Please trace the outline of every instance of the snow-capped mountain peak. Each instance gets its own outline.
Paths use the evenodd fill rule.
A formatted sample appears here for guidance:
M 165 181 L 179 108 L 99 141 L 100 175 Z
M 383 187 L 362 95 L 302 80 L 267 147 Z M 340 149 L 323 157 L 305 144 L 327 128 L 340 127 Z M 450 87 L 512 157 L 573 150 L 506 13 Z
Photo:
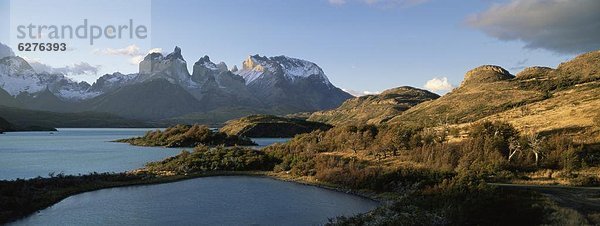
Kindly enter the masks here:
M 118 88 L 132 84 L 135 80 L 139 74 L 127 74 L 127 75 L 117 72 L 111 74 L 107 74 L 97 79 L 91 87 L 90 91 L 97 92 L 105 92 L 114 90 Z
M 170 60 L 174 59 L 177 59 L 185 61 L 181 53 L 181 48 L 177 46 L 176 46 L 173 52 L 169 54 L 164 58 Z
M 285 56 L 269 57 L 262 57 L 258 55 L 254 55 L 247 58 L 243 63 L 243 69 L 235 73 L 241 76 L 246 80 L 246 84 L 249 84 L 260 78 L 262 78 L 271 74 L 278 74 L 283 75 L 285 79 L 293 82 L 299 79 L 305 79 L 310 77 L 314 77 L 324 83 L 324 84 L 331 85 L 331 84 L 321 68 L 314 63 L 308 61 Z
M 34 74 L 35 70 L 29 65 L 26 60 L 20 57 L 16 56 L 9 56 L 11 57 L 7 57 L 0 59 L 0 72 L 1 74 L 10 75 L 27 75 Z
M 57 96 L 63 99 L 70 100 L 80 100 L 94 97 L 100 94 L 100 93 L 89 91 L 90 85 L 85 82 L 77 82 L 61 74 L 37 73 L 34 70 L 23 58 L 14 56 L 16 57 L 6 57 L 0 60 L 0 87 L 13 96 L 17 96 L 21 93 L 25 93 L 34 94 L 46 90 L 50 91 Z
M 218 66 L 210 60 L 209 56 L 206 56 L 205 54 L 205 56 L 199 59 L 194 65 L 195 66 L 201 66 L 206 68 L 210 70 L 219 70 Z
M 285 56 L 278 56 L 276 57 L 271 57 L 270 59 L 278 63 L 282 68 L 287 77 L 293 80 L 297 78 L 306 78 L 312 76 L 317 76 L 325 82 L 329 84 L 329 81 L 320 67 L 314 63 L 304 60 L 289 57 Z

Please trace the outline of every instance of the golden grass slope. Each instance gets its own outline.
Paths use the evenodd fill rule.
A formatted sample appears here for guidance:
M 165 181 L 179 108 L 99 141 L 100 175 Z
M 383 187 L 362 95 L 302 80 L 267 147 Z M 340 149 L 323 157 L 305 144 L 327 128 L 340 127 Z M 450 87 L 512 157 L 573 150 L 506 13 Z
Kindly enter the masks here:
M 438 95 L 425 90 L 405 86 L 387 90 L 377 95 L 368 95 L 347 100 L 341 106 L 336 109 L 325 111 L 316 112 L 311 115 L 308 120 L 321 122 L 336 125 L 359 124 L 379 124 L 384 121 L 389 119 L 414 106 L 427 101 L 433 100 L 439 97 Z
M 600 142 L 600 51 L 593 51 L 579 56 L 567 62 L 562 63 L 555 69 L 544 67 L 536 67 L 526 68 L 515 77 L 503 69 L 493 66 L 486 65 L 469 71 L 460 87 L 437 99 L 417 105 L 388 121 L 387 123 L 394 124 L 437 126 L 444 124 L 457 125 L 461 127 L 469 123 L 487 120 L 492 121 L 505 121 L 510 123 L 518 129 L 526 132 L 541 133 L 564 132 L 576 135 L 585 142 Z
M 534 90 L 526 90 L 520 89 L 519 85 L 508 81 L 504 80 L 500 81 L 481 83 L 471 83 L 463 85 L 438 99 L 420 104 L 391 119 L 389 123 L 398 123 L 412 125 L 416 125 L 435 126 L 441 123 L 448 123 L 452 124 L 470 122 L 474 121 L 499 112 L 519 106 L 543 100 L 544 93 Z

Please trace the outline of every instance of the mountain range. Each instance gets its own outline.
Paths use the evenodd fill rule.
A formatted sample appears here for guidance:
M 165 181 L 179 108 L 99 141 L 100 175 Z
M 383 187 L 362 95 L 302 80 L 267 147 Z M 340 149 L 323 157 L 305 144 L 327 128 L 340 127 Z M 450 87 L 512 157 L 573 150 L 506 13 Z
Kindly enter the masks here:
M 255 113 L 282 114 L 322 110 L 335 108 L 352 96 L 333 85 L 319 66 L 311 62 L 284 56 L 268 57 L 256 55 L 247 57 L 238 71 L 237 67 L 230 68 L 224 63 L 213 63 L 207 55 L 194 62 L 192 74 L 188 71 L 186 62 L 179 47 L 175 47 L 174 51 L 166 56 L 160 53 L 149 53 L 139 65 L 139 73 L 129 74 L 116 73 L 104 75 L 91 84 L 84 82 L 76 82 L 61 74 L 37 73 L 22 57 L 10 56 L 0 59 L 0 105 L 24 109 L 65 113 L 84 112 L 108 113 L 124 118 L 151 121 L 177 121 L 182 118 L 193 122 L 196 117 L 210 123 L 217 123 Z M 217 117 L 222 113 L 226 116 Z

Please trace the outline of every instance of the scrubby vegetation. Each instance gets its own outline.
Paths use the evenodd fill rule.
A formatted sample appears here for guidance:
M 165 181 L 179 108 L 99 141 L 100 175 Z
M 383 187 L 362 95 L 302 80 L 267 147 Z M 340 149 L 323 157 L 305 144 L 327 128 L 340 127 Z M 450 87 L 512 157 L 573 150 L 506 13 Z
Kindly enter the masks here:
M 335 157 L 347 163 L 338 165 L 329 163 L 324 167 L 333 172 L 336 167 L 344 168 L 348 165 L 357 166 L 366 165 L 372 167 L 394 167 L 392 160 L 400 159 L 431 170 L 468 174 L 475 174 L 483 178 L 496 180 L 505 177 L 515 177 L 519 173 L 546 169 L 562 171 L 572 171 L 585 167 L 598 166 L 597 155 L 598 151 L 595 147 L 576 144 L 567 136 L 560 134 L 542 136 L 538 134 L 521 134 L 509 124 L 498 122 L 485 122 L 475 124 L 469 128 L 468 137 L 458 141 L 451 142 L 447 139 L 452 131 L 447 131 L 443 128 L 408 128 L 393 126 L 340 126 L 326 132 L 319 131 L 298 136 L 288 143 L 276 144 L 266 148 L 265 151 L 281 159 L 282 163 L 276 166 L 276 170 L 284 170 L 301 176 L 316 176 L 320 160 L 326 162 Z M 339 171 L 349 172 L 348 168 Z M 577 175 L 571 175 L 574 180 Z
M 133 145 L 144 146 L 184 147 L 195 147 L 199 145 L 218 146 L 216 145 L 231 146 L 241 145 L 246 146 L 257 145 L 248 138 L 235 135 L 228 135 L 224 133 L 212 131 L 211 129 L 203 125 L 195 125 L 191 126 L 187 125 L 177 125 L 168 128 L 163 131 L 159 130 L 147 132 L 143 137 L 132 138 L 128 139 L 117 140 L 117 142 L 122 142 L 129 143 Z
M 276 160 L 267 155 L 263 152 L 256 150 L 245 148 L 236 147 L 232 148 L 224 148 L 222 147 L 210 148 L 206 146 L 197 146 L 192 152 L 184 151 L 175 157 L 171 157 L 159 162 L 154 162 L 146 164 L 146 169 L 152 172 L 162 172 L 166 171 L 178 174 L 184 174 L 208 171 L 240 171 L 257 170 L 268 171 L 272 170 Z
M 598 165 L 596 148 L 574 143 L 568 136 L 561 134 L 542 135 L 538 134 L 521 134 L 509 124 L 500 122 L 481 122 L 466 128 L 468 135 L 462 139 L 450 141 L 449 137 L 457 136 L 460 132 L 442 128 L 427 128 L 392 126 L 340 126 L 325 132 L 321 131 L 300 135 L 286 143 L 269 146 L 264 151 L 282 161 L 274 167 L 274 172 L 283 171 L 299 177 L 313 177 L 319 181 L 354 189 L 367 189 L 371 191 L 395 193 L 403 197 L 394 204 L 371 213 L 355 217 L 338 219 L 332 223 L 346 225 L 361 225 L 367 222 L 386 225 L 409 224 L 498 225 L 533 225 L 553 222 L 549 216 L 557 211 L 546 206 L 541 196 L 528 192 L 520 192 L 487 186 L 485 182 L 520 180 L 535 172 L 549 170 L 559 172 L 554 175 L 573 185 L 597 185 L 598 175 L 579 175 L 576 170 Z M 527 213 L 528 217 L 524 218 L 522 213 Z

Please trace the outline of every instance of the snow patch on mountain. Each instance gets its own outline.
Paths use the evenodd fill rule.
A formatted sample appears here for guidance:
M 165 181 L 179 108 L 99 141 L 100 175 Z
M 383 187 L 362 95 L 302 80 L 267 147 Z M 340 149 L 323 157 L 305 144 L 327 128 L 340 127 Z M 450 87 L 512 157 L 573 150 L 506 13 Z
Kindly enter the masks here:
M 266 78 L 266 76 L 277 74 L 282 74 L 287 79 L 293 82 L 299 79 L 306 79 L 310 77 L 315 77 L 328 86 L 332 86 L 330 82 L 320 67 L 314 63 L 304 60 L 283 56 L 272 57 L 268 58 L 255 55 L 249 57 L 244 61 L 242 70 L 237 71 L 236 74 L 240 75 L 246 80 L 246 84 L 249 84 L 261 78 Z
M 95 92 L 89 92 L 90 84 L 83 82 L 79 83 L 61 74 L 37 73 L 34 70 L 23 58 L 17 57 L 7 57 L 0 60 L 0 87 L 8 92 L 10 95 L 15 96 L 23 92 L 31 94 L 34 94 L 48 89 L 56 95 L 61 98 L 69 100 L 80 100 L 95 97 L 101 93 Z

